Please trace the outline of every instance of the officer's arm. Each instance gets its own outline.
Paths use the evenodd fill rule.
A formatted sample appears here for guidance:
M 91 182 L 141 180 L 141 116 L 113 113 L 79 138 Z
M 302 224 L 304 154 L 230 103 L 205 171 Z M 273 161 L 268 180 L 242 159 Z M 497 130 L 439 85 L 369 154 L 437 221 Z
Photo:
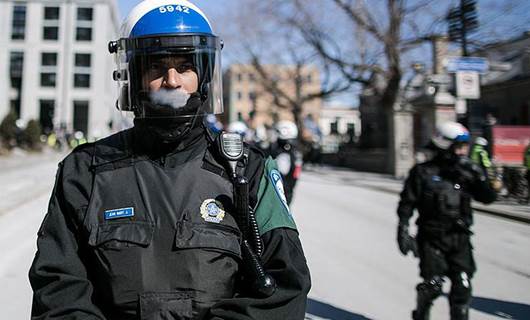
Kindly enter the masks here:
M 103 315 L 94 305 L 91 300 L 92 286 L 88 279 L 85 267 L 78 254 L 79 248 L 75 232 L 75 227 L 70 215 L 72 209 L 65 197 L 65 177 L 64 168 L 61 164 L 58 172 L 54 189 L 49 205 L 47 214 L 38 233 L 37 245 L 38 249 L 29 272 L 29 277 L 33 292 L 32 319 L 104 319 Z
M 488 154 L 486 150 L 483 150 L 480 155 L 481 155 L 482 159 L 481 163 L 483 164 L 485 168 L 490 168 L 492 164 L 491 165 L 491 160 L 489 158 Z
M 494 202 L 497 198 L 497 194 L 491 186 L 490 182 L 488 178 L 483 171 L 476 173 L 475 178 L 471 186 L 471 193 L 474 200 L 487 204 Z
M 420 177 L 418 171 L 418 166 L 414 166 L 411 170 L 408 177 L 405 182 L 404 187 L 400 195 L 400 200 L 397 211 L 400 225 L 408 225 L 409 220 L 412 216 L 417 204 L 418 199 L 421 192 L 421 184 Z
M 264 270 L 276 280 L 277 288 L 273 295 L 267 298 L 259 298 L 237 295 L 233 298 L 221 301 L 212 307 L 210 311 L 210 319 L 225 319 L 261 319 L 265 320 L 274 319 L 304 319 L 307 297 L 311 284 L 309 272 L 293 218 L 286 203 L 285 197 L 281 191 L 281 186 L 275 178 L 280 174 L 277 170 L 275 162 L 269 158 L 259 172 L 258 179 L 251 179 L 251 191 L 256 185 L 257 193 L 256 217 L 265 248 L 262 258 Z

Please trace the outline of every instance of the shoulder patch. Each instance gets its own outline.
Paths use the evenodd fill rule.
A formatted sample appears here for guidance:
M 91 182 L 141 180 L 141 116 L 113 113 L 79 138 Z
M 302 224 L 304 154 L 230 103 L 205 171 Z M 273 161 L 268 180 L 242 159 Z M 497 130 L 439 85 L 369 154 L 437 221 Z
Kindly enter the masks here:
M 276 192 L 276 193 L 282 202 L 282 203 L 290 215 L 290 211 L 285 194 L 285 192 L 282 178 L 281 174 L 278 170 L 274 169 L 270 171 L 269 176 Z
M 255 213 L 260 233 L 263 234 L 271 230 L 278 228 L 288 228 L 296 230 L 296 225 L 292 216 L 285 197 L 281 177 L 274 160 L 270 156 L 266 161 L 264 171 L 260 181 L 257 202 L 255 209 Z

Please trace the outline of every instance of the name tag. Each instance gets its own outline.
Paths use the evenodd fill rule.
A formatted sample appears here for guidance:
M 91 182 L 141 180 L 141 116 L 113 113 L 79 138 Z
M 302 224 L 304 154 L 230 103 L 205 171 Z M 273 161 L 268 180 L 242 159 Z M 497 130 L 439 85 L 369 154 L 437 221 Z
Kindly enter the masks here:
M 133 206 L 128 208 L 123 208 L 117 209 L 107 210 L 104 212 L 105 220 L 110 220 L 120 218 L 133 217 L 134 215 L 134 210 Z

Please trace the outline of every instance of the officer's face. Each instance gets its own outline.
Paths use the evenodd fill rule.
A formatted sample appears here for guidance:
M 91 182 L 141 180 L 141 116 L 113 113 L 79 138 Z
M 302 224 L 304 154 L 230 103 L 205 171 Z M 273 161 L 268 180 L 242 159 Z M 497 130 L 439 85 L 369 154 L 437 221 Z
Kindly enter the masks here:
M 461 144 L 459 144 L 454 147 L 454 153 L 458 156 L 467 156 L 469 152 L 469 144 L 465 143 Z
M 192 62 L 188 58 L 181 56 L 163 56 L 158 58 L 154 58 L 149 61 L 147 65 L 147 69 L 144 74 L 144 79 L 148 84 L 149 91 L 152 92 L 158 91 L 162 89 L 168 90 L 177 89 L 183 90 L 190 94 L 197 92 L 198 88 L 198 76 L 195 68 Z

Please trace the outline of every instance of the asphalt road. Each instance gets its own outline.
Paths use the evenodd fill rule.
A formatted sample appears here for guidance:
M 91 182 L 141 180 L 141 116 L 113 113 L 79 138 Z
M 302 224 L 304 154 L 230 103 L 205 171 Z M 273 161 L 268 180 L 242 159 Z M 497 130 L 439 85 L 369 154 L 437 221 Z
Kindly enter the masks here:
M 403 257 L 397 249 L 396 236 L 397 217 L 395 213 L 398 199 L 396 195 L 355 186 L 355 179 L 360 173 L 318 169 L 318 173 L 305 171 L 296 191 L 292 210 L 298 225 L 313 280 L 308 311 L 322 318 L 355 320 L 360 319 L 410 319 L 410 313 L 415 304 L 415 285 L 420 281 L 416 260 L 411 256 Z M 473 282 L 474 296 L 470 319 L 530 319 L 530 225 L 484 215 L 475 215 L 474 237 L 475 257 L 478 269 Z M 432 319 L 448 319 L 448 300 L 441 296 L 435 303 L 432 312 Z M 445 283 L 444 292 L 448 293 L 449 283 Z
M 357 174 L 324 169 L 317 173 L 305 171 L 297 188 L 292 209 L 297 222 L 312 276 L 313 284 L 308 307 L 308 319 L 360 320 L 365 319 L 409 319 L 415 298 L 415 286 L 419 281 L 416 259 L 399 255 L 395 241 L 397 196 L 348 184 L 347 180 L 354 181 Z M 44 215 L 52 185 L 59 155 L 47 153 L 39 156 L 19 156 L 8 160 L 0 159 L 0 239 L 0 304 L 3 316 L 7 314 L 9 319 L 29 319 L 32 292 L 27 279 L 27 273 L 35 251 L 36 232 Z M 477 214 L 474 230 L 476 234 L 473 241 L 478 271 L 473 282 L 474 298 L 471 319 L 530 319 L 530 225 Z M 448 309 L 447 298 L 441 297 L 435 302 L 432 319 L 447 319 Z M 342 179 L 348 174 L 350 179 Z

